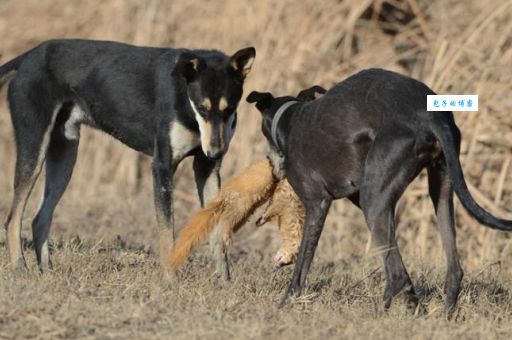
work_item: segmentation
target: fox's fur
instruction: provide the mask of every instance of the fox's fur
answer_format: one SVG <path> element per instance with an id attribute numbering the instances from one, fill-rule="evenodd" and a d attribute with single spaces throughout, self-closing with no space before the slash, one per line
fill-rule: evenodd
<path id="1" fill-rule="evenodd" d="M 302 236 L 305 215 L 305 211 L 302 203 L 287 180 L 285 179 L 277 183 L 276 188 L 264 213 L 257 222 L 257 225 L 262 225 L 271 220 L 277 217 L 281 242 L 281 246 L 274 258 L 274 266 L 279 267 L 293 263 L 298 253 Z"/>
<path id="2" fill-rule="evenodd" d="M 212 231 L 215 225 L 219 224 L 223 233 L 223 243 L 228 247 L 233 232 L 246 221 L 249 216 L 260 206 L 268 200 L 274 191 L 276 183 L 272 174 L 272 168 L 268 160 L 264 160 L 252 165 L 243 172 L 231 178 L 224 183 L 218 195 L 189 220 L 178 236 L 169 263 L 171 268 L 177 268 L 186 260 L 193 248 L 205 240 Z"/>
<path id="3" fill-rule="evenodd" d="M 247 220 L 257 208 L 270 201 L 264 213 L 258 220 L 257 224 L 261 225 L 277 217 L 279 226 L 281 241 L 281 246 L 274 259 L 274 266 L 279 267 L 293 262 L 298 252 L 301 239 L 305 213 L 303 205 L 289 184 L 287 180 L 276 182 L 272 174 L 272 168 L 269 162 L 265 160 L 254 164 L 241 173 L 229 179 L 223 186 L 217 197 L 208 204 L 190 219 L 180 233 L 171 256 L 170 265 L 174 269 L 181 265 L 188 257 L 193 248 L 207 238 L 217 224 L 221 227 L 215 228 L 222 231 L 222 242 L 225 249 L 231 244 L 232 236 Z"/>

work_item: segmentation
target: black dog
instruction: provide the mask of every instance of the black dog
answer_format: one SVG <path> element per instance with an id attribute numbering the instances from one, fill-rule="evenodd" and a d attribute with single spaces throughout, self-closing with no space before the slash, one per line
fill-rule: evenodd
<path id="1" fill-rule="evenodd" d="M 14 195 L 11 209 L 6 222 L 8 242 L 11 264 L 25 265 L 20 239 L 22 215 L 28 198 L 44 161 L 46 169 L 44 197 L 32 227 L 39 267 L 43 269 L 50 265 L 47 240 L 53 212 L 69 181 L 75 163 L 81 123 L 106 132 L 137 151 L 153 156 L 154 193 L 158 224 L 160 228 L 160 257 L 165 270 L 174 234 L 173 211 L 171 206 L 174 171 L 181 160 L 188 155 L 194 155 L 194 169 L 199 196 L 202 204 L 216 193 L 220 184 L 219 172 L 222 156 L 227 150 L 236 125 L 236 109 L 242 95 L 244 79 L 250 70 L 255 57 L 255 49 L 251 47 L 239 51 L 231 57 L 217 51 L 138 47 L 114 42 L 77 40 L 55 40 L 44 43 L 0 67 L 0 81 L 5 82 L 9 73 L 17 71 L 9 84 L 8 99 L 15 133 L 17 157 L 15 172 Z"/>
<path id="2" fill-rule="evenodd" d="M 425 84 L 399 74 L 379 69 L 369 69 L 361 72 L 336 85 L 319 99 L 309 102 L 301 102 L 292 97 L 274 97 L 269 93 L 252 92 L 246 100 L 251 103 L 256 102 L 256 106 L 263 115 L 262 130 L 269 144 L 276 175 L 286 176 L 306 208 L 305 230 L 291 284 L 283 300 L 292 293 L 301 294 L 332 199 L 348 198 L 363 210 L 374 243 L 382 250 L 387 280 L 384 296 L 385 308 L 389 307 L 393 297 L 403 290 L 413 308 L 418 302 L 409 276 L 404 265 L 396 244 L 394 217 L 396 203 L 408 185 L 424 167 L 428 168 L 429 192 L 434 205 L 448 264 L 445 287 L 447 308 L 451 308 L 456 304 L 463 274 L 459 261 L 456 246 L 453 203 L 453 189 L 467 210 L 481 223 L 495 229 L 512 230 L 512 221 L 499 219 L 489 214 L 474 201 L 467 188 L 459 162 L 460 134 L 451 112 L 427 112 L 426 107 L 427 95 L 435 94 Z"/>

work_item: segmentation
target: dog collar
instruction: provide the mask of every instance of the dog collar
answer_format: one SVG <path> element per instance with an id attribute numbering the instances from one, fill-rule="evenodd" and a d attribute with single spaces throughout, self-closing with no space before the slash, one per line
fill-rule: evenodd
<path id="1" fill-rule="evenodd" d="M 279 108 L 273 118 L 271 128 L 271 136 L 273 141 L 275 145 L 279 148 L 278 142 L 277 139 L 277 129 L 279 121 L 287 109 L 293 105 L 299 102 L 300 101 L 288 101 Z"/>

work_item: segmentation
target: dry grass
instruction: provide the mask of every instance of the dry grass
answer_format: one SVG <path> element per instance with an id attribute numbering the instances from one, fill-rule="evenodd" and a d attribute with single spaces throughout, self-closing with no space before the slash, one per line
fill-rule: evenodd
<path id="1" fill-rule="evenodd" d="M 226 286 L 213 279 L 204 252 L 183 270 L 181 283 L 169 290 L 160 286 L 152 246 L 155 240 L 149 161 L 98 132 L 86 131 L 82 135 L 79 158 L 72 182 L 56 213 L 53 226 L 55 271 L 42 276 L 32 273 L 27 278 L 15 279 L 8 274 L 5 247 L 0 247 L 0 337 L 87 338 L 155 337 L 192 338 L 317 338 L 393 338 L 398 335 L 406 338 L 511 337 L 512 243 L 508 234 L 491 231 L 478 225 L 461 209 L 457 209 L 459 245 L 467 275 L 456 321 L 447 322 L 440 310 L 444 263 L 441 245 L 434 224 L 424 176 L 413 182 L 400 204 L 399 241 L 406 263 L 425 299 L 428 314 L 417 318 L 408 315 L 399 303 L 388 313 L 382 312 L 380 302 L 383 285 L 379 259 L 366 249 L 368 237 L 361 214 L 345 202 L 336 202 L 329 216 L 311 276 L 309 293 L 281 312 L 274 307 L 289 278 L 290 268 L 275 272 L 270 268 L 271 256 L 277 248 L 274 226 L 257 229 L 250 224 L 235 241 L 234 282 Z M 373 66 L 396 70 L 423 80 L 439 93 L 477 93 L 480 97 L 480 113 L 455 113 L 463 135 L 462 161 L 466 177 L 477 200 L 499 216 L 512 217 L 512 180 L 510 162 L 512 155 L 512 99 L 512 1 L 508 0 L 394 0 L 381 8 L 382 1 L 358 0 L 253 1 L 237 0 L 214 1 L 112 0 L 104 1 L 24 0 L 0 0 L 0 51 L 2 63 L 47 38 L 74 37 L 118 40 L 148 45 L 199 47 L 214 47 L 230 52 L 253 44 L 257 49 L 257 62 L 247 82 L 246 93 L 254 89 L 286 94 L 316 83 L 327 87 L 362 68 Z M 259 131 L 259 114 L 248 105 L 241 102 L 238 130 L 223 168 L 224 178 L 263 156 L 265 145 Z M 0 113 L 0 151 L 2 167 L 0 179 L 0 216 L 6 215 L 12 192 L 12 172 L 15 157 L 9 116 L 3 104 Z M 190 173 L 190 162 L 183 163 L 177 176 L 177 221 L 180 225 L 198 205 Z M 24 234 L 30 240 L 28 226 L 39 196 L 39 187 L 30 202 Z M 29 251 L 28 261 L 34 268 L 34 255 Z M 126 243 L 115 241 L 118 234 Z M 77 234 L 84 242 L 73 241 Z"/>
<path id="2" fill-rule="evenodd" d="M 275 271 L 269 266 L 270 260 L 266 247 L 258 246 L 246 251 L 238 247 L 234 254 L 234 281 L 226 284 L 212 277 L 208 260 L 203 256 L 198 256 L 182 270 L 180 283 L 167 290 L 160 285 L 158 263 L 153 255 L 120 242 L 106 242 L 91 244 L 70 240 L 57 243 L 54 250 L 55 270 L 42 275 L 32 273 L 23 278 L 13 278 L 4 265 L 0 271 L 1 279 L 0 338 L 140 338 L 193 339 L 310 338 L 391 339 L 401 338 L 432 339 L 448 339 L 456 337 L 496 339 L 509 337 L 512 331 L 510 323 L 512 298 L 510 275 L 504 276 L 498 267 L 490 267 L 480 272 L 472 272 L 467 276 L 456 316 L 452 321 L 445 320 L 441 290 L 443 280 L 439 269 L 433 269 L 430 262 L 414 261 L 413 274 L 428 314 L 415 317 L 410 314 L 398 299 L 389 312 L 383 311 L 381 301 L 383 274 L 378 270 L 380 262 L 366 259 L 356 255 L 333 261 L 322 256 L 312 270 L 309 288 L 301 298 L 293 300 L 281 311 L 276 306 L 291 273 L 291 268 Z M 4 259 L 7 253 L 2 249 L 0 254 Z"/>

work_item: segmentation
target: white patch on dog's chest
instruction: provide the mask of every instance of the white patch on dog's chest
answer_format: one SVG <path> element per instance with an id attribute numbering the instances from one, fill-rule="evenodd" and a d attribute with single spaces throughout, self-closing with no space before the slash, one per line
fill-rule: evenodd
<path id="1" fill-rule="evenodd" d="M 171 123 L 170 130 L 170 142 L 173 156 L 173 160 L 177 160 L 181 159 L 188 153 L 192 150 L 200 145 L 200 138 L 199 134 L 195 132 L 190 130 L 180 123 L 176 121 Z"/>

